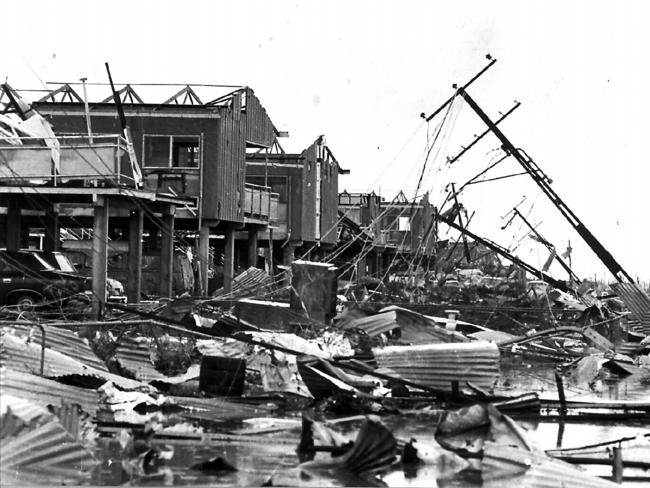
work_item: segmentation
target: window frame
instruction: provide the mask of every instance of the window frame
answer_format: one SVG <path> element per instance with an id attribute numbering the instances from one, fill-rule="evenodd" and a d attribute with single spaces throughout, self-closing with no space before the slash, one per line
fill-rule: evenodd
<path id="1" fill-rule="evenodd" d="M 170 134 L 149 133 L 143 134 L 142 145 L 142 163 L 143 169 L 148 170 L 164 169 L 185 170 L 195 171 L 200 170 L 202 161 L 202 136 L 193 134 Z M 196 138 L 198 146 L 197 147 L 197 166 L 173 166 L 173 151 L 174 137 L 183 138 Z M 163 166 L 151 165 L 147 164 L 147 159 L 146 155 L 147 151 L 147 137 L 151 138 L 158 137 L 165 137 L 169 139 L 167 165 Z"/>

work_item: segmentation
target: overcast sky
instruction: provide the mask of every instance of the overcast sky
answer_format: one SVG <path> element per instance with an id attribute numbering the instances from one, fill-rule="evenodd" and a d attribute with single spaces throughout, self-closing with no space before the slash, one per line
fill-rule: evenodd
<path id="1" fill-rule="evenodd" d="M 40 88 L 45 81 L 107 81 L 103 63 L 108 60 L 116 82 L 222 83 L 252 86 L 279 130 L 289 131 L 291 138 L 281 141 L 287 150 L 300 151 L 322 133 L 348 175 L 340 179 L 340 190 L 375 190 L 390 200 L 400 188 L 412 196 L 423 166 L 427 137 L 436 133 L 437 118 L 428 127 L 418 115 L 431 112 L 452 94 L 452 83 L 463 83 L 486 64 L 487 52 L 499 60 L 469 91 L 494 120 L 517 100 L 523 104 L 501 127 L 517 147 L 524 148 L 553 180 L 553 187 L 631 275 L 650 280 L 648 249 L 649 176 L 646 135 L 650 110 L 650 37 L 647 24 L 650 2 L 546 2 L 324 1 L 320 2 L 242 1 L 32 2 L 24 0 L 3 4 L 2 51 L 0 55 L 0 75 L 18 88 Z M 521 208 L 542 234 L 563 251 L 571 239 L 574 266 L 580 276 L 611 277 L 526 175 L 472 186 L 460 198 L 475 215 L 469 228 L 510 247 L 525 234 L 518 221 L 502 231 L 503 215 L 526 196 Z M 441 189 L 451 180 L 460 185 L 496 157 L 497 140 L 488 138 L 450 168 L 444 162 L 483 129 L 467 106 L 457 103 L 449 115 L 429 159 L 419 192 L 431 191 L 433 203 L 442 203 Z M 545 262 L 546 251 L 525 238 L 517 250 L 535 266 Z M 486 175 L 492 177 L 521 171 L 510 159 Z M 551 269 L 561 279 L 561 270 Z"/>

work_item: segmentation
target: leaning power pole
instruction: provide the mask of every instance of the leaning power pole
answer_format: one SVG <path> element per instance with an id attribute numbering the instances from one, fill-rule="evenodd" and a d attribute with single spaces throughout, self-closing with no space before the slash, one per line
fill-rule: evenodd
<path id="1" fill-rule="evenodd" d="M 502 144 L 502 149 L 509 155 L 514 157 L 572 226 L 619 282 L 629 281 L 634 284 L 634 281 L 613 256 L 589 230 L 551 187 L 551 181 L 541 169 L 523 150 L 515 148 L 512 143 L 467 92 L 463 86 L 456 91 L 462 97 Z"/>

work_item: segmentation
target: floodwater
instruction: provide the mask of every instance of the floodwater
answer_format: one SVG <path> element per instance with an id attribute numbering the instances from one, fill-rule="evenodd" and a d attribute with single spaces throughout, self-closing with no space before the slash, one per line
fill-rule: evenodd
<path id="1" fill-rule="evenodd" d="M 300 427 L 272 433 L 238 437 L 236 441 L 210 441 L 175 439 L 157 440 L 155 445 L 173 449 L 173 457 L 164 463 L 165 467 L 152 475 L 132 477 L 122 468 L 122 448 L 117 440 L 108 438 L 101 439 L 98 451 L 100 461 L 89 482 L 98 485 L 117 485 L 130 482 L 135 485 L 169 485 L 258 486 L 271 481 L 274 486 L 357 486 L 368 484 L 366 480 L 355 478 L 343 478 L 335 473 L 306 473 L 297 469 L 300 462 L 295 451 L 299 441 Z M 380 485 L 442 487 L 481 486 L 480 473 L 459 472 L 462 467 L 444 458 L 443 452 L 433 437 L 439 413 L 433 410 L 428 413 L 383 416 L 382 419 L 398 439 L 417 439 L 417 445 L 431 457 L 432 461 L 414 471 L 394 470 L 382 476 Z M 650 419 L 601 422 L 518 420 L 529 432 L 532 439 L 545 449 L 580 447 L 650 432 Z M 503 363 L 503 378 L 499 381 L 499 390 L 512 393 L 536 391 L 544 398 L 557 399 L 553 363 L 531 362 L 518 357 L 509 357 Z M 650 387 L 643 388 L 628 380 L 607 379 L 591 386 L 585 384 L 575 385 L 567 381 L 567 399 L 593 400 L 618 399 L 650 401 Z M 205 473 L 188 469 L 193 465 L 219 456 L 236 467 L 236 472 Z M 361 420 L 332 427 L 353 440 L 361 424 Z M 587 472 L 594 475 L 606 477 L 611 475 L 611 466 L 588 466 Z M 248 424 L 238 422 L 223 425 L 223 432 L 231 432 Z M 635 452 L 635 456 L 641 460 L 650 460 L 650 446 L 647 452 Z M 650 472 L 631 472 L 626 468 L 625 475 L 650 477 Z M 650 486 L 648 482 L 626 482 L 622 485 L 634 487 Z"/>

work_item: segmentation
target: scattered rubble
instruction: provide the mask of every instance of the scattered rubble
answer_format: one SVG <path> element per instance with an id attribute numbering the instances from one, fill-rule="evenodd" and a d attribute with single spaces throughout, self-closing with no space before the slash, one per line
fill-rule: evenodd
<path id="1" fill-rule="evenodd" d="M 22 444 L 27 433 L 46 445 L 51 436 L 63 436 L 85 467 L 60 468 L 61 482 L 94 479 L 97 463 L 90 452 L 105 438 L 118 442 L 121 479 L 131 482 L 179 483 L 188 476 L 244 477 L 237 461 L 216 452 L 179 467 L 176 443 L 225 443 L 278 442 L 285 435 L 295 436 L 295 475 L 276 474 L 254 482 L 295 485 L 315 483 L 395 483 L 418 476 L 470 480 L 477 477 L 487 487 L 505 480 L 536 484 L 541 479 L 570 480 L 576 486 L 610 486 L 607 481 L 589 476 L 575 468 L 575 464 L 602 465 L 610 459 L 561 449 L 543 451 L 514 419 L 638 419 L 650 413 L 646 392 L 650 379 L 648 338 L 644 336 L 623 354 L 616 352 L 621 338 L 598 325 L 609 319 L 516 334 L 494 331 L 460 320 L 454 309 L 444 319 L 395 305 L 372 309 L 348 307 L 329 326 L 302 315 L 303 330 L 281 321 L 268 330 L 266 322 L 250 314 L 251 323 L 242 323 L 231 305 L 220 315 L 212 298 L 186 309 L 201 320 L 190 322 L 163 313 L 156 322 L 148 316 L 128 327 L 128 321 L 98 323 L 89 329 L 87 323 L 69 323 L 67 328 L 19 322 L 2 326 L 0 383 L 3 409 L 3 452 L 16 452 L 2 467 L 4 475 L 19 482 L 39 483 L 39 470 L 58 466 L 59 458 L 26 468 L 29 458 Z M 550 361 L 559 383 L 534 391 L 519 391 L 503 383 L 515 358 Z M 398 439 L 377 415 L 388 418 L 428 414 L 435 440 Z M 639 453 L 647 446 L 644 442 L 622 454 L 626 471 L 645 468 Z M 77 412 L 72 426 L 63 423 L 52 412 L 71 412 Z M 626 389 L 627 400 L 607 396 L 612 384 Z M 355 437 L 342 427 L 363 420 Z M 311 410 L 318 421 L 296 416 Z M 278 304 L 281 316 L 292 310 Z M 257 303 L 247 298 L 234 301 L 242 304 Z M 277 308 L 273 302 L 264 302 L 263 308 Z M 585 389 L 592 399 L 584 400 Z"/>

